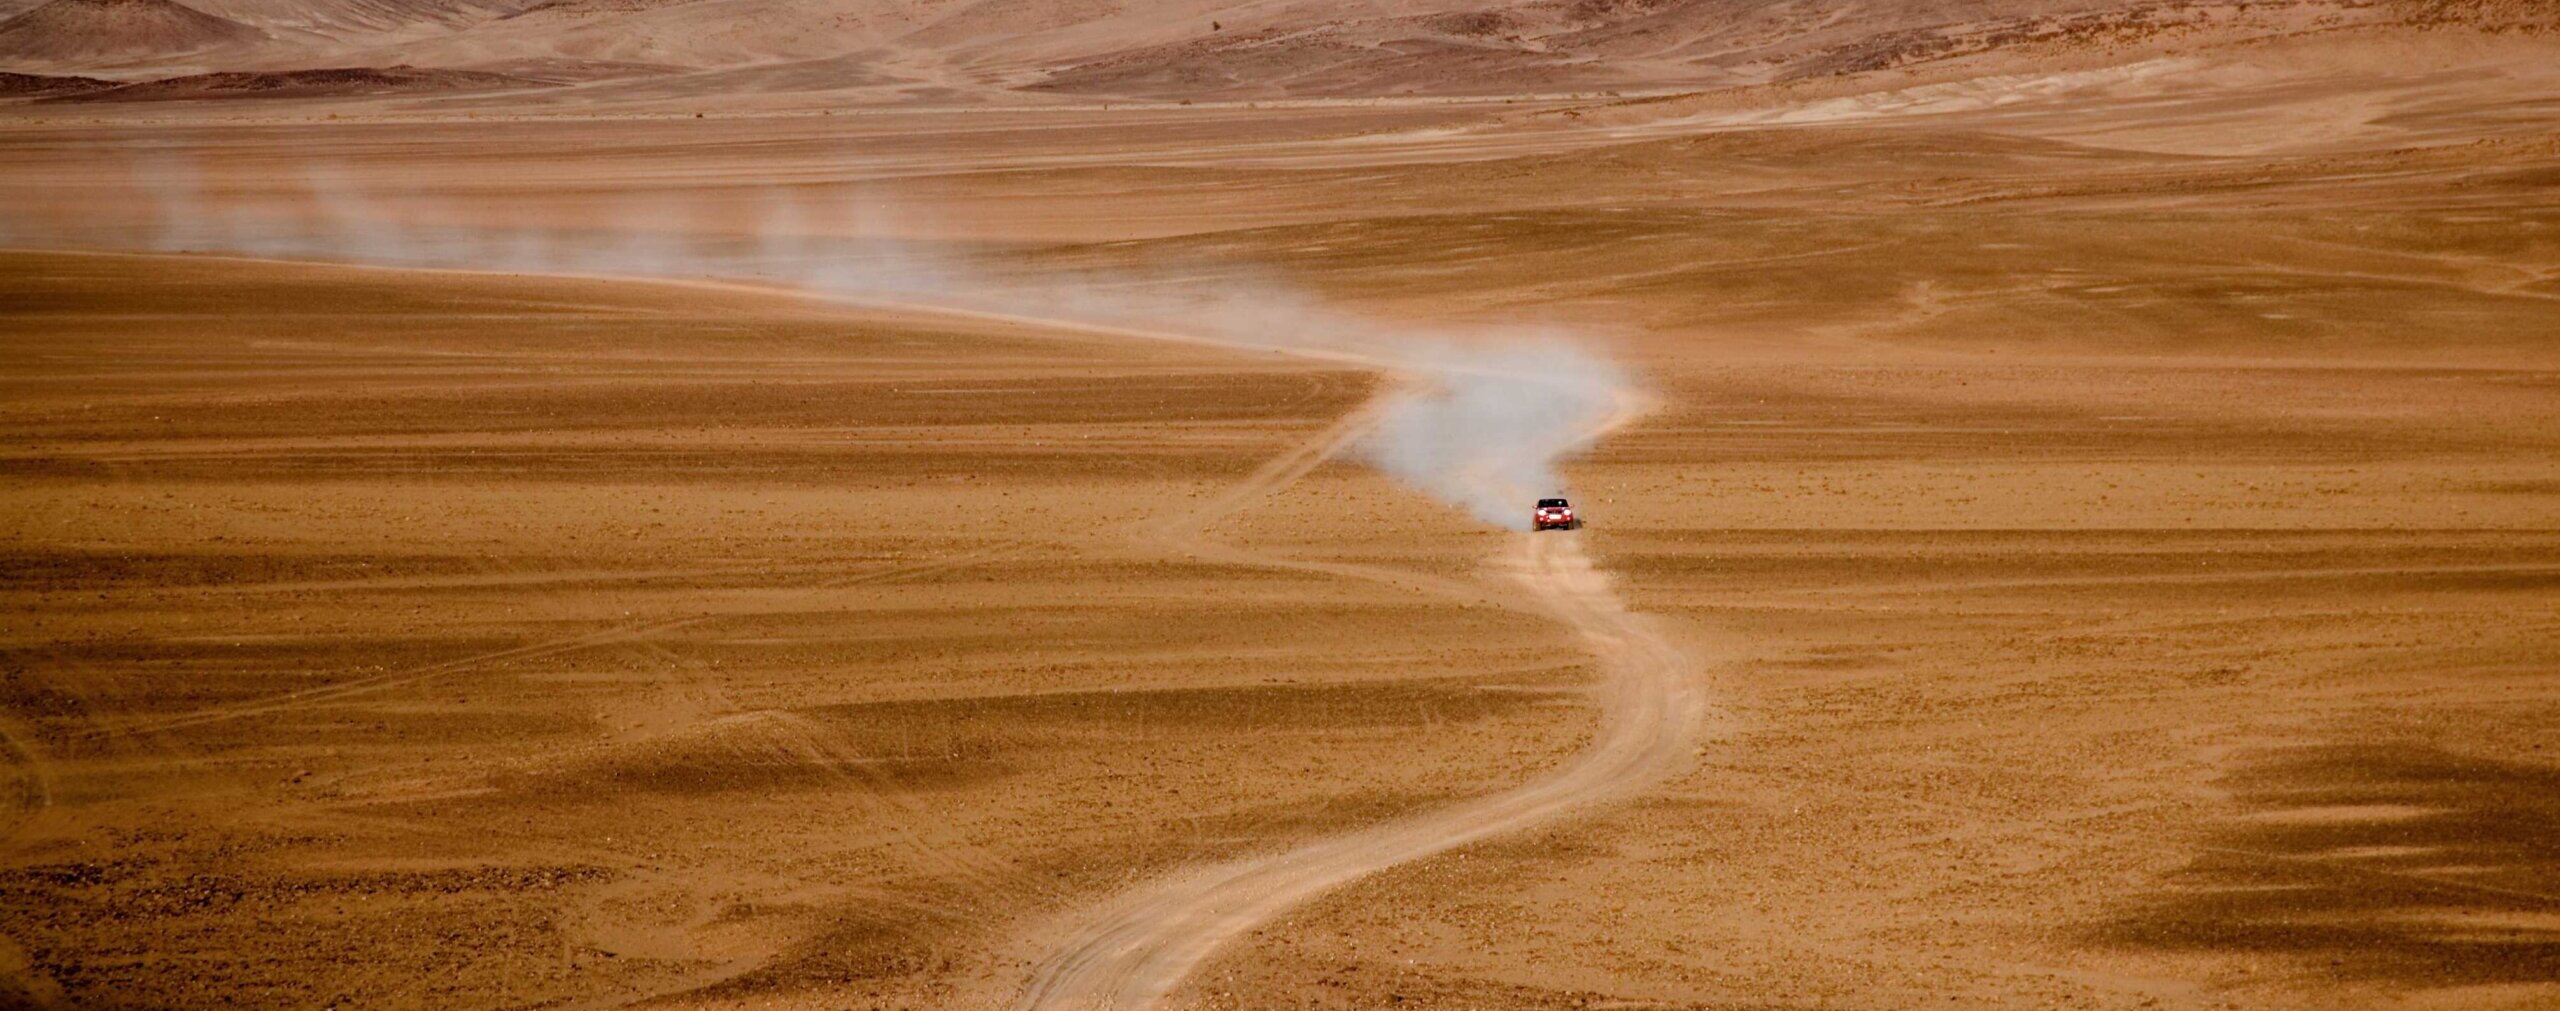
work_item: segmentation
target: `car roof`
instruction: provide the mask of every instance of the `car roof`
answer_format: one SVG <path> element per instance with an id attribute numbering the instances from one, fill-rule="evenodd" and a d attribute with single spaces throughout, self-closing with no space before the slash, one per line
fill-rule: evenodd
<path id="1" fill-rule="evenodd" d="M 1545 498 L 1538 500 L 1537 504 L 1539 507 L 1560 506 L 1570 505 L 1565 498 Z"/>

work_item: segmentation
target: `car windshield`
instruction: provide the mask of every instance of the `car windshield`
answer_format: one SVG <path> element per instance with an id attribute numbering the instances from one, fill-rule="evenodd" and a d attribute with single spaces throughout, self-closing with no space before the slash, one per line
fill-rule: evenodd
<path id="1" fill-rule="evenodd" d="M 1569 507 L 1568 500 L 1560 498 L 1540 499 L 1537 504 L 1537 508 L 1562 508 Z"/>

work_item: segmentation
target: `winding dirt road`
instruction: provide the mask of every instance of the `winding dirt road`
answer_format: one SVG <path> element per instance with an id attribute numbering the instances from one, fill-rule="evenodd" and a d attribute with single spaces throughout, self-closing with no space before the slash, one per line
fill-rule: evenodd
<path id="1" fill-rule="evenodd" d="M 1494 568 L 1526 594 L 1512 596 L 1572 628 L 1601 665 L 1604 675 L 1593 691 L 1602 720 L 1592 743 L 1569 763 L 1522 787 L 1409 819 L 1283 851 L 1178 872 L 1126 894 L 1076 925 L 1041 960 L 1018 1007 L 1024 1011 L 1097 1011 L 1155 1007 L 1218 948 L 1301 903 L 1359 878 L 1487 838 L 1549 822 L 1574 808 L 1626 795 L 1671 773 L 1689 758 L 1708 703 L 1687 659 L 1640 616 L 1626 610 L 1575 534 L 1520 534 L 1511 539 Z M 1364 411 L 1265 468 L 1220 500 L 1220 508 L 1297 476 L 1350 441 L 1363 424 Z"/>

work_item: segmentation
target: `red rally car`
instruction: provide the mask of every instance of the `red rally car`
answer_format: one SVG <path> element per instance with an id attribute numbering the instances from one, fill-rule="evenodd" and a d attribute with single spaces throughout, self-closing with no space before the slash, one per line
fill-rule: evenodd
<path id="1" fill-rule="evenodd" d="M 1561 529 L 1571 530 L 1580 528 L 1581 523 L 1570 503 L 1565 498 L 1545 498 L 1537 501 L 1533 514 L 1533 530 Z"/>

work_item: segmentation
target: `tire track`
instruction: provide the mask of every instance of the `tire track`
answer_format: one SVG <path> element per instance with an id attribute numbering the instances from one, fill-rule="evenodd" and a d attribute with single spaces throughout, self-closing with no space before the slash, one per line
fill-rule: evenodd
<path id="1" fill-rule="evenodd" d="M 251 701 L 213 706 L 165 716 L 98 725 L 72 739 L 155 733 L 219 723 L 382 692 L 509 661 L 538 659 L 605 646 L 623 644 L 722 619 L 728 615 L 712 614 L 620 624 L 573 636 L 526 644 L 416 667 L 268 696 Z M 999 546 L 922 562 L 871 569 L 817 584 L 807 592 L 820 592 L 871 583 L 891 582 L 958 568 L 1024 550 L 1023 544 Z"/>
<path id="2" fill-rule="evenodd" d="M 11 715 L 0 711 L 0 749 L 14 757 L 6 764 L 17 783 L 7 791 L 8 807 L 14 810 L 5 830 L 0 830 L 0 852 L 7 852 L 54 804 L 57 777 L 53 761 L 35 741 L 32 734 Z"/>

